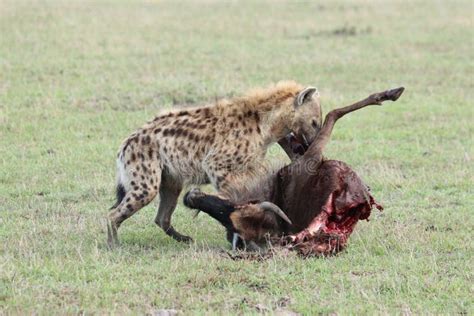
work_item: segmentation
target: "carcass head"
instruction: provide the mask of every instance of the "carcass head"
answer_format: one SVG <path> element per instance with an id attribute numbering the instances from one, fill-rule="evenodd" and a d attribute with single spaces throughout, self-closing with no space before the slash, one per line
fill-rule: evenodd
<path id="1" fill-rule="evenodd" d="M 280 233 L 282 222 L 285 222 L 291 226 L 291 221 L 283 211 L 276 205 L 270 202 L 265 201 L 260 203 L 250 203 L 238 206 L 229 216 L 232 225 L 231 229 L 238 237 L 244 241 L 244 243 L 251 242 L 258 248 L 265 245 L 267 237 Z M 234 251 L 236 247 L 236 240 L 232 241 Z"/>

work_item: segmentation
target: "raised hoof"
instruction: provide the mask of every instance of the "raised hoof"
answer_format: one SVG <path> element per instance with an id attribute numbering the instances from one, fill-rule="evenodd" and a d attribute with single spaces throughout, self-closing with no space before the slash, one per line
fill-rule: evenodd
<path id="1" fill-rule="evenodd" d="M 401 95 L 404 91 L 405 88 L 404 87 L 400 87 L 398 88 L 389 90 L 388 92 L 387 90 L 387 95 L 388 99 L 392 101 L 396 101 Z"/>

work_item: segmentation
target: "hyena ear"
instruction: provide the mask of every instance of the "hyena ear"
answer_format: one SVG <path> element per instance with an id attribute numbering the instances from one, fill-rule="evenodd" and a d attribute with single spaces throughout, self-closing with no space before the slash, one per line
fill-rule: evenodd
<path id="1" fill-rule="evenodd" d="M 317 88 L 313 87 L 308 87 L 299 92 L 295 100 L 295 106 L 300 106 L 306 102 L 306 101 L 310 100 L 315 93 L 319 93 L 317 92 Z"/>

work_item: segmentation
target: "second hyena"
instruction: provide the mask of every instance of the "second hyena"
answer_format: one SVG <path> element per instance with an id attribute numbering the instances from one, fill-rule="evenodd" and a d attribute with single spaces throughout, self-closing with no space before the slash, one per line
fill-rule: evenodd
<path id="1" fill-rule="evenodd" d="M 211 183 L 219 192 L 224 192 L 233 186 L 252 181 L 263 171 L 262 162 L 268 147 L 291 132 L 303 135 L 310 141 L 315 138 L 321 125 L 321 110 L 318 93 L 314 87 L 305 87 L 294 82 L 281 82 L 268 88 L 255 90 L 242 97 L 221 100 L 206 106 L 175 110 L 159 115 L 135 132 L 124 141 L 118 153 L 117 162 L 118 175 L 117 179 L 117 201 L 108 217 L 108 242 L 111 247 L 118 243 L 117 229 L 124 221 L 149 203 L 159 194 L 159 204 L 155 222 L 170 236 L 179 241 L 191 241 L 190 237 L 181 234 L 175 230 L 171 224 L 171 216 L 176 206 L 178 197 L 183 187 L 187 185 Z"/>

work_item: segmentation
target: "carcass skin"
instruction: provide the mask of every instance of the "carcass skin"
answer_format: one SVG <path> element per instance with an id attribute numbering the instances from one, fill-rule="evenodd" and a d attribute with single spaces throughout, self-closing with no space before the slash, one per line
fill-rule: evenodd
<path id="1" fill-rule="evenodd" d="M 184 198 L 184 205 L 206 212 L 228 229 L 228 240 L 233 242 L 233 247 L 250 243 L 263 245 L 269 240 L 274 244 L 278 244 L 298 252 L 303 255 L 333 255 L 344 249 L 353 230 L 359 220 L 368 220 L 374 206 L 382 211 L 381 206 L 375 202 L 367 187 L 356 173 L 345 162 L 334 160 L 325 160 L 322 155 L 323 150 L 329 141 L 335 122 L 344 115 L 369 105 L 379 105 L 386 100 L 396 101 L 405 89 L 399 88 L 374 94 L 363 100 L 349 106 L 331 111 L 326 117 L 319 134 L 310 146 L 301 151 L 302 144 L 297 137 L 289 137 L 278 142 L 291 158 L 292 163 L 261 179 L 255 185 L 236 192 L 226 197 L 209 195 L 195 189 L 187 193 Z M 243 242 L 237 244 L 235 236 L 239 236 Z M 294 154 L 295 151 L 303 152 L 303 156 Z"/>
<path id="2" fill-rule="evenodd" d="M 345 162 L 334 160 L 323 160 L 315 172 L 300 172 L 297 176 L 294 172 L 295 166 L 291 165 L 286 168 L 282 169 L 280 183 L 278 187 L 282 189 L 284 193 L 280 195 L 275 192 L 275 204 L 284 210 L 292 222 L 284 233 L 288 238 L 282 239 L 287 247 L 297 250 L 304 255 L 326 255 L 335 254 L 345 248 L 350 235 L 359 220 L 368 220 L 374 206 L 381 210 L 381 206 L 375 202 L 367 187 L 356 173 Z M 296 171 L 302 169 L 297 167 Z"/>

